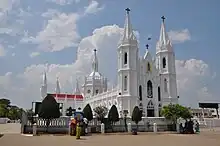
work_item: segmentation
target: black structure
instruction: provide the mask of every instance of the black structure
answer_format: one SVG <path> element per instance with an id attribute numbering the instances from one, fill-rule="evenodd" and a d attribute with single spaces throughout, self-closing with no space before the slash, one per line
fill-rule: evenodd
<path id="1" fill-rule="evenodd" d="M 202 108 L 211 108 L 216 109 L 217 116 L 219 119 L 219 112 L 218 114 L 219 105 L 220 103 L 199 103 L 199 107 Z"/>

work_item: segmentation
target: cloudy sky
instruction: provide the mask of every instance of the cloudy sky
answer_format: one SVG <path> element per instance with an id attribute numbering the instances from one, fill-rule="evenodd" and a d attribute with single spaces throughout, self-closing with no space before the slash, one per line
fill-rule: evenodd
<path id="1" fill-rule="evenodd" d="M 192 1 L 188 0 L 181 1 L 171 0 L 148 0 L 146 1 L 138 0 L 54 0 L 0 0 L 0 93 L 0 97 L 6 97 L 11 99 L 12 103 L 27 108 L 31 107 L 31 102 L 35 100 L 40 100 L 40 88 L 42 81 L 42 74 L 45 68 L 45 64 L 48 64 L 48 73 L 49 91 L 53 92 L 55 87 L 56 77 L 59 76 L 61 84 L 62 92 L 72 92 L 75 85 L 75 79 L 78 78 L 82 82 L 84 78 L 91 70 L 91 64 L 92 50 L 97 47 L 99 60 L 100 72 L 109 78 L 109 84 L 114 84 L 116 81 L 116 49 L 124 22 L 125 14 L 124 9 L 128 7 L 132 10 L 131 15 L 132 23 L 139 40 L 140 55 L 144 55 L 146 42 L 150 44 L 150 51 L 154 55 L 156 41 L 158 40 L 162 15 L 166 16 L 166 24 L 169 35 L 172 40 L 176 56 L 176 65 L 178 84 L 178 93 L 180 97 L 180 103 L 189 106 L 197 106 L 197 101 L 220 101 L 218 88 L 220 67 L 220 62 L 218 61 L 220 52 L 219 46 L 220 22 L 218 19 L 220 1 L 216 0 L 212 0 L 208 2 L 197 0 Z M 153 39 L 149 42 L 146 41 L 149 35 Z"/>

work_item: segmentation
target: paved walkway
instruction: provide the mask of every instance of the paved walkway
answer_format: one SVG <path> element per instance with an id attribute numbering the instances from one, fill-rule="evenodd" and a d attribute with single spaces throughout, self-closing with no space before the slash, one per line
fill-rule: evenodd
<path id="1" fill-rule="evenodd" d="M 145 145 L 154 146 L 209 146 L 220 146 L 220 132 L 216 132 L 210 131 L 209 132 L 205 132 L 198 135 L 191 135 L 169 134 L 163 134 L 143 133 L 139 133 L 141 134 L 135 136 L 133 135 L 94 135 L 86 137 L 82 137 L 82 140 L 76 140 L 75 137 L 67 136 L 35 136 L 33 137 L 23 136 L 19 134 L 6 134 L 2 137 L 0 138 L 0 142 L 2 146 L 44 146 L 52 145 L 53 146 L 66 146 L 73 145 L 96 146 L 111 146 L 115 145 L 126 146 L 147 146 Z"/>
<path id="2" fill-rule="evenodd" d="M 6 124 L 0 124 L 0 135 L 1 133 L 6 134 L 4 133 L 8 134 L 6 133 L 10 134 L 8 133 L 13 134 L 18 133 L 16 134 L 20 133 L 21 129 L 21 128 L 19 123 L 10 123 Z"/>

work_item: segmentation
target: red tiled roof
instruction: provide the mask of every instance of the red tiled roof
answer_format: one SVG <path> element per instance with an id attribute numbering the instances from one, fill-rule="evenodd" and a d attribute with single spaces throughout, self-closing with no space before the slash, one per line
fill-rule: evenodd
<path id="1" fill-rule="evenodd" d="M 82 100 L 83 98 L 83 96 L 81 95 L 65 94 L 52 94 L 54 93 L 50 94 L 58 99 L 65 99 L 66 96 L 67 98 L 68 99 L 73 99 Z"/>

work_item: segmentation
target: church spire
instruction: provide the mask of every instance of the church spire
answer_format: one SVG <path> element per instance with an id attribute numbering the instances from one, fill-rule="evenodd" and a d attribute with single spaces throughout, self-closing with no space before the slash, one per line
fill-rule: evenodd
<path id="1" fill-rule="evenodd" d="M 47 76 L 46 71 L 44 71 L 43 80 L 43 85 L 46 86 L 47 84 Z"/>
<path id="2" fill-rule="evenodd" d="M 59 80 L 58 76 L 56 80 L 56 85 L 55 92 L 56 94 L 60 94 L 61 92 Z"/>
<path id="3" fill-rule="evenodd" d="M 73 94 L 77 95 L 81 95 L 81 94 L 80 90 L 79 85 L 77 78 L 76 80 L 75 93 Z"/>
<path id="4" fill-rule="evenodd" d="M 170 41 L 167 33 L 165 27 L 165 19 L 167 19 L 163 16 L 161 17 L 162 21 L 160 33 L 159 42 L 163 45 L 168 45 L 166 44 L 170 43 Z"/>
<path id="5" fill-rule="evenodd" d="M 126 11 L 126 17 L 124 26 L 124 30 L 123 35 L 121 39 L 121 43 L 128 42 L 131 40 L 136 40 L 136 38 L 133 32 L 133 31 L 130 19 L 130 9 L 129 8 L 125 9 Z"/>
<path id="6" fill-rule="evenodd" d="M 92 65 L 92 71 L 94 72 L 98 72 L 98 64 L 97 53 L 96 55 L 97 50 L 95 48 L 94 51 L 94 55 Z"/>

